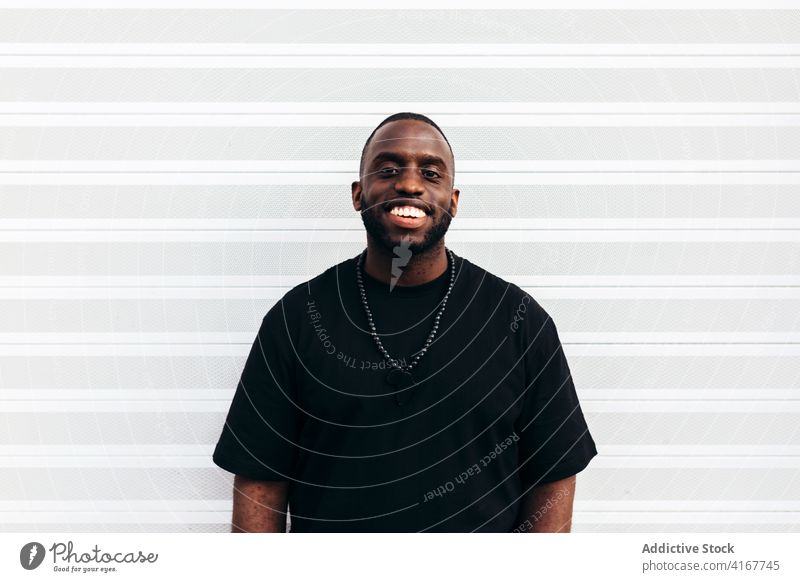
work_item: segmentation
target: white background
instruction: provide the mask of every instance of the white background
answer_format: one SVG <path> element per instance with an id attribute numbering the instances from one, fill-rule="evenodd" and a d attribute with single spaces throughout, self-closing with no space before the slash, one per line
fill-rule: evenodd
<path id="1" fill-rule="evenodd" d="M 747 2 L 730 10 L 669 10 L 698 4 L 654 3 L 633 11 L 614 3 L 599 11 L 566 2 L 531 12 L 342 11 L 248 12 L 223 6 L 201 11 L 159 1 L 152 10 L 107 11 L 40 8 L 0 13 L 0 531 L 227 532 L 232 478 L 209 458 L 260 318 L 289 288 L 360 252 L 366 236 L 348 195 L 363 142 L 381 119 L 403 109 L 427 114 L 443 128 L 455 151 L 460 206 L 447 240 L 452 250 L 530 292 L 557 322 L 579 395 L 600 454 L 578 478 L 574 532 L 797 532 L 800 507 L 800 347 L 800 10 L 751 10 Z"/>

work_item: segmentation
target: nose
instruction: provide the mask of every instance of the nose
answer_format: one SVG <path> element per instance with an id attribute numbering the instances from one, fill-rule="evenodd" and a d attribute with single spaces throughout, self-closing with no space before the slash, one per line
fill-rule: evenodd
<path id="1" fill-rule="evenodd" d="M 407 168 L 402 168 L 398 177 L 395 181 L 394 187 L 397 193 L 412 195 L 420 195 L 424 193 L 424 189 L 419 169 L 415 167 L 411 167 Z"/>

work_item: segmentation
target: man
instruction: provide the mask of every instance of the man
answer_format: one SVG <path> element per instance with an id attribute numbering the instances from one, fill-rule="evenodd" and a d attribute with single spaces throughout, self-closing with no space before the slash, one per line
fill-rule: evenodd
<path id="1" fill-rule="evenodd" d="M 373 131 L 362 151 L 359 181 L 352 183 L 352 205 L 360 213 L 367 233 L 367 249 L 291 290 L 266 313 L 247 360 L 212 460 L 235 475 L 232 532 L 285 531 L 287 503 L 292 532 L 570 532 L 576 474 L 598 453 L 580 407 L 554 322 L 529 294 L 450 251 L 443 238 L 458 208 L 459 190 L 454 188 L 454 157 L 449 142 L 434 121 L 415 113 L 398 113 L 387 118 Z"/>

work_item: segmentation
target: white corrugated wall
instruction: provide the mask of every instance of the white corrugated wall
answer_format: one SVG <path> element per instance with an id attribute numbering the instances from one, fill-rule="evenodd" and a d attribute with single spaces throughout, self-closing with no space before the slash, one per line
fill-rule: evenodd
<path id="1" fill-rule="evenodd" d="M 228 531 L 232 477 L 212 464 L 210 455 L 260 319 L 286 290 L 363 249 L 366 237 L 348 191 L 364 141 L 379 120 L 396 111 L 424 112 L 442 126 L 454 148 L 461 205 L 446 240 L 457 253 L 530 291 L 556 320 L 585 413 L 601 453 L 579 477 L 573 531 L 800 531 L 800 10 L 598 10 L 466 11 L 84 10 L 0 10 L 0 531 Z"/>

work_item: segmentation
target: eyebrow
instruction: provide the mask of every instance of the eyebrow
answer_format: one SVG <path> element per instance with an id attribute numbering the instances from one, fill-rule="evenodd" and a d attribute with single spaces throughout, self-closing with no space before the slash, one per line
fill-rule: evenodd
<path id="1" fill-rule="evenodd" d="M 405 162 L 407 158 L 404 155 L 393 152 L 378 152 L 373 158 L 370 163 L 370 167 L 385 161 L 393 161 L 401 164 Z M 447 168 L 447 163 L 441 157 L 431 154 L 423 154 L 418 157 L 418 163 L 421 165 L 437 165 L 443 168 Z"/>

